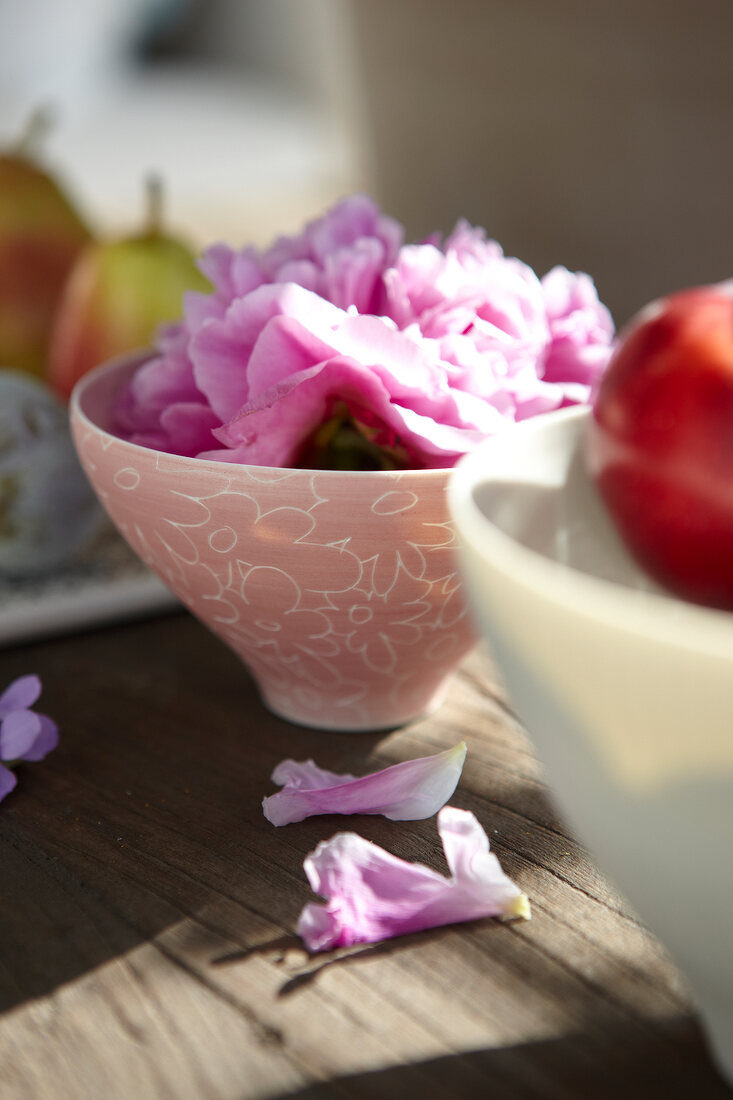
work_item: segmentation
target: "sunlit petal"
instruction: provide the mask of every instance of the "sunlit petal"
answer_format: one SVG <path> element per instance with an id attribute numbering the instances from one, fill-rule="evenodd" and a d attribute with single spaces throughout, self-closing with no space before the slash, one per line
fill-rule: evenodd
<path id="1" fill-rule="evenodd" d="M 297 931 L 310 951 L 315 952 L 353 944 L 375 942 L 437 926 L 488 917 L 530 919 L 529 901 L 517 885 L 503 872 L 496 857 L 489 850 L 488 839 L 472 813 L 445 806 L 438 816 L 438 828 L 454 873 L 448 878 L 421 864 L 403 861 L 354 833 L 342 833 L 321 844 L 305 859 L 304 866 L 311 887 L 326 903 L 308 903 L 301 913 Z"/>
<path id="2" fill-rule="evenodd" d="M 453 794 L 461 774 L 466 754 L 466 744 L 462 742 L 454 748 L 435 755 L 403 762 L 360 778 L 349 775 L 340 775 L 318 768 L 311 759 L 301 764 L 291 760 L 283 761 L 272 774 L 273 782 L 284 784 L 282 791 L 263 799 L 263 812 L 271 823 L 279 826 L 303 820 L 310 816 L 333 813 L 340 814 L 381 814 L 393 820 L 412 820 L 430 817 L 442 807 Z"/>

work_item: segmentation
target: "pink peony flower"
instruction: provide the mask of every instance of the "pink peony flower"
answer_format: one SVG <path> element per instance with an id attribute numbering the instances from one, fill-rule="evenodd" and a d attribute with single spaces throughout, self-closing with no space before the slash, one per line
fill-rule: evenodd
<path id="1" fill-rule="evenodd" d="M 232 417 L 244 403 L 248 390 L 243 363 L 206 362 L 197 368 L 191 345 L 197 332 L 209 324 L 226 318 L 229 307 L 265 285 L 295 283 L 338 305 L 352 306 L 368 314 L 381 291 L 381 273 L 393 260 L 402 241 L 402 229 L 396 221 L 383 215 L 369 198 L 359 195 L 343 200 L 295 237 L 281 237 L 264 253 L 250 247 L 237 251 L 222 243 L 206 250 L 198 265 L 214 287 L 212 294 L 188 293 L 184 299 L 184 320 L 179 324 L 162 327 L 157 344 L 158 355 L 139 369 L 114 410 L 114 431 L 141 445 L 192 457 L 217 444 L 211 431 Z M 250 351 L 254 344 L 264 317 L 256 312 L 250 320 Z"/>
<path id="2" fill-rule="evenodd" d="M 614 334 L 614 326 L 610 312 L 598 299 L 593 282 L 588 275 L 580 273 L 573 275 L 563 267 L 556 266 L 542 278 L 542 290 L 550 328 L 551 340 L 544 363 L 544 380 L 563 388 L 567 403 L 588 401 L 588 388 L 595 385 L 608 361 L 608 353 Z"/>
<path id="3" fill-rule="evenodd" d="M 394 266 L 384 273 L 384 311 L 406 332 L 415 324 L 424 336 L 434 338 L 453 387 L 481 396 L 509 420 L 519 420 L 572 403 L 588 402 L 592 387 L 608 361 L 614 330 L 609 311 L 599 301 L 591 278 L 556 266 L 541 282 L 531 268 L 517 259 L 505 257 L 497 241 L 487 240 L 484 231 L 461 220 L 442 248 L 435 242 L 402 247 Z"/>
<path id="4" fill-rule="evenodd" d="M 392 820 L 411 820 L 430 817 L 442 807 L 453 794 L 461 774 L 467 749 L 464 741 L 454 748 L 434 755 L 400 763 L 360 778 L 347 774 L 340 775 L 320 768 L 311 760 L 301 763 L 290 760 L 281 761 L 272 774 L 272 781 L 282 786 L 282 790 L 263 800 L 263 813 L 271 823 L 278 826 L 300 821 L 310 816 L 325 814 L 381 814 Z"/>
<path id="5" fill-rule="evenodd" d="M 316 952 L 359 943 L 369 943 L 433 927 L 486 917 L 530 918 L 530 907 L 526 895 L 505 875 L 495 855 L 489 851 L 489 840 L 473 814 L 451 807 L 443 807 L 438 816 L 438 827 L 451 877 L 446 877 L 426 866 L 401 860 L 354 833 L 341 833 L 322 843 L 305 859 L 304 866 L 311 888 L 327 902 L 306 904 L 298 922 L 298 932 L 309 951 Z"/>
<path id="6" fill-rule="evenodd" d="M 182 322 L 161 332 L 156 356 L 139 369 L 116 407 L 113 430 L 137 443 L 180 454 L 261 465 L 354 468 L 449 467 L 481 441 L 513 421 L 586 399 L 609 355 L 613 326 L 588 277 L 556 268 L 541 282 L 529 266 L 509 257 L 481 231 L 461 221 L 442 247 L 437 240 L 403 247 L 401 228 L 363 195 L 343 200 L 297 236 L 280 238 L 264 253 L 250 247 L 238 252 L 220 243 L 207 251 L 199 265 L 215 287 L 211 294 L 187 294 Z"/>
<path id="7" fill-rule="evenodd" d="M 203 453 L 203 457 L 281 467 L 298 465 L 301 452 L 309 445 L 318 450 L 318 430 L 335 420 L 335 431 L 348 422 L 362 442 L 397 454 L 395 465 L 434 467 L 448 466 L 497 427 L 501 416 L 474 395 L 452 389 L 445 371 L 426 346 L 400 333 L 390 321 L 371 315 L 352 314 L 342 310 L 295 284 L 266 286 L 232 305 L 223 321 L 213 321 L 193 337 L 190 350 L 203 378 L 233 372 L 245 356 L 247 363 L 241 406 L 226 424 L 212 432 L 221 447 Z M 256 342 L 251 341 L 253 313 L 257 330 Z"/>

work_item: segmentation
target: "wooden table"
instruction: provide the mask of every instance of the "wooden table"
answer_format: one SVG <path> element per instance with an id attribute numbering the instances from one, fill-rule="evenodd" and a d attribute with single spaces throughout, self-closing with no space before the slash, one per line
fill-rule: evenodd
<path id="1" fill-rule="evenodd" d="M 465 663 L 440 713 L 391 734 L 343 735 L 294 727 L 266 713 L 238 660 L 188 615 L 180 614 L 6 650 L 0 654 L 1 681 L 35 670 L 44 680 L 43 707 L 61 726 L 61 745 L 45 762 L 21 768 L 19 786 L 0 807 L 0 1096 L 5 1100 L 244 1100 L 276 1097 L 455 1098 L 711 1098 L 731 1096 L 710 1063 L 679 972 L 561 825 L 530 744 L 493 683 L 491 663 L 480 650 Z M 302 870 L 303 857 L 323 838 L 349 827 L 404 857 L 445 869 L 434 820 L 394 824 L 382 818 L 317 818 L 275 830 L 259 809 L 274 763 L 287 756 L 357 773 L 451 746 L 465 738 L 470 750 L 454 804 L 476 812 L 505 868 L 530 895 L 534 917 L 527 923 L 476 922 L 310 959 L 293 933 L 301 907 L 312 898 Z"/>

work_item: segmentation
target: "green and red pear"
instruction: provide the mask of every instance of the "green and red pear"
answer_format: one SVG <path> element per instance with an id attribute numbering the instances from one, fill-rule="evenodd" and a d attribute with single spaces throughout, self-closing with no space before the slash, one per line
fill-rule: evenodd
<path id="1" fill-rule="evenodd" d="M 60 295 L 70 270 L 81 250 L 92 238 L 89 229 L 64 189 L 36 158 L 34 151 L 48 123 L 47 115 L 38 112 L 31 119 L 27 132 L 16 147 L 0 153 L 0 366 L 8 366 L 41 376 L 45 373 L 49 339 Z"/>
<path id="2" fill-rule="evenodd" d="M 77 381 L 95 366 L 113 357 L 152 345 L 158 325 L 181 318 L 184 293 L 191 290 L 210 291 L 210 285 L 196 267 L 194 252 L 186 242 L 167 233 L 162 226 L 160 185 L 157 180 L 150 180 L 147 187 L 148 207 L 146 223 L 141 232 L 118 239 L 92 242 L 79 255 L 68 278 L 58 309 L 50 345 L 48 382 L 67 400 Z"/>

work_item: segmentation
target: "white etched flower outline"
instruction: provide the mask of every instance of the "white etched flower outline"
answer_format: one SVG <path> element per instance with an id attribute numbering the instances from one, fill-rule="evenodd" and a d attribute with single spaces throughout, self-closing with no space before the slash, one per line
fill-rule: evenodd
<path id="1" fill-rule="evenodd" d="M 249 634 L 255 644 L 266 645 L 277 651 L 282 660 L 288 662 L 296 658 L 303 662 L 305 656 L 319 661 L 335 657 L 341 648 L 331 633 L 331 623 L 324 612 L 301 607 L 301 588 L 294 578 L 279 567 L 267 565 L 250 565 L 238 561 L 241 580 L 239 592 L 247 611 L 241 625 L 242 636 Z"/>
<path id="2" fill-rule="evenodd" d="M 420 522 L 416 514 L 414 522 L 410 514 L 419 508 L 420 498 L 414 490 L 400 487 L 399 479 L 390 479 L 390 489 L 385 490 L 381 483 L 373 488 L 371 499 L 367 497 L 360 500 L 360 508 L 374 519 L 373 525 L 361 524 L 358 531 L 349 532 L 345 524 L 343 510 L 326 503 L 325 507 L 317 506 L 312 510 L 317 523 L 314 533 L 304 541 L 316 540 L 322 545 L 340 546 L 355 555 L 361 563 L 363 572 L 362 585 L 383 596 L 393 588 L 402 570 L 418 580 L 426 573 L 426 548 L 436 544 L 430 540 L 429 524 Z M 440 544 L 452 537 L 449 532 L 439 534 Z M 317 480 L 313 490 L 325 497 L 325 492 L 319 489 Z M 389 531 L 389 541 L 385 543 L 384 530 Z M 409 537 L 405 537 L 404 531 L 409 531 Z M 423 535 L 428 536 L 423 544 Z"/>
<path id="3" fill-rule="evenodd" d="M 426 598 L 431 590 L 429 582 L 418 580 L 401 568 L 394 585 L 388 593 L 381 594 L 372 589 L 357 587 L 342 593 L 328 592 L 325 610 L 332 615 L 333 630 L 343 639 L 345 649 L 350 653 L 359 654 L 367 667 L 375 672 L 392 673 L 398 666 L 401 649 L 419 644 L 424 633 L 421 621 L 430 610 L 430 604 Z"/>

